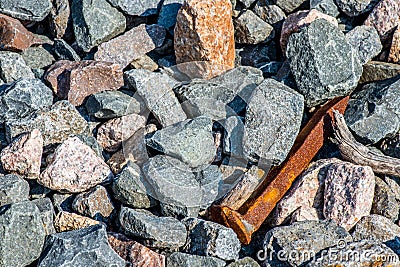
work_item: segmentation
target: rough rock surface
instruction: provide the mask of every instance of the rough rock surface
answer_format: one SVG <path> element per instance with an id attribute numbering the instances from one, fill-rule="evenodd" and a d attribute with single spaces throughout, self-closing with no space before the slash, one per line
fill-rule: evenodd
<path id="1" fill-rule="evenodd" d="M 185 267 L 202 266 L 217 267 L 221 267 L 225 266 L 226 262 L 222 260 L 214 257 L 209 257 L 194 255 L 179 252 L 175 252 L 173 253 L 167 257 L 166 262 L 168 267 Z"/>
<path id="2" fill-rule="evenodd" d="M 235 42 L 243 44 L 257 44 L 268 40 L 273 37 L 273 27 L 264 21 L 255 14 L 250 10 L 245 10 L 239 17 L 234 20 L 235 34 Z"/>
<path id="3" fill-rule="evenodd" d="M 364 13 L 371 11 L 374 7 L 379 1 L 380 0 L 335 0 L 335 1 L 337 5 L 340 9 L 342 11 L 347 15 L 351 17 L 358 16 Z"/>
<path id="4" fill-rule="evenodd" d="M 210 165 L 195 174 L 196 175 L 196 179 L 200 184 L 202 192 L 202 208 L 207 209 L 217 198 L 221 190 L 222 185 L 223 181 L 223 175 L 221 171 L 217 165 Z"/>
<path id="5" fill-rule="evenodd" d="M 271 4 L 269 0 L 259 0 L 253 9 L 256 15 L 260 17 L 263 20 L 272 26 L 273 26 L 276 33 L 280 33 L 282 26 L 283 23 L 286 18 L 286 14 L 285 13 L 279 6 Z"/>
<path id="6" fill-rule="evenodd" d="M 361 78 L 359 82 L 361 84 L 370 82 L 374 82 L 391 78 L 395 77 L 395 76 L 400 74 L 400 64 L 398 64 L 376 61 L 370 61 L 363 66 L 363 73 Z"/>
<path id="7" fill-rule="evenodd" d="M 17 138 L 8 146 L 1 151 L 0 155 L 0 159 L 3 169 L 8 172 L 18 174 L 27 178 L 37 178 L 40 173 L 41 159 L 43 151 L 43 138 L 39 130 L 35 129 L 32 132 L 23 134 Z"/>
<path id="8" fill-rule="evenodd" d="M 38 207 L 40 214 L 41 219 L 46 233 L 46 235 L 52 234 L 56 232 L 54 226 L 54 217 L 55 213 L 53 205 L 50 199 L 48 198 L 39 198 L 31 201 L 33 203 Z"/>
<path id="9" fill-rule="evenodd" d="M 333 17 L 337 17 L 340 13 L 337 6 L 336 5 L 334 0 L 310 0 L 310 7 L 311 9 L 315 9 L 323 13 Z"/>
<path id="10" fill-rule="evenodd" d="M 391 45 L 388 57 L 388 61 L 391 62 L 396 63 L 400 63 L 400 26 L 399 26 L 398 26 L 395 31 L 392 38 Z M 400 21 L 399 24 L 400 25 Z"/>
<path id="11" fill-rule="evenodd" d="M 347 42 L 355 48 L 358 53 L 360 61 L 363 65 L 379 54 L 382 49 L 382 45 L 378 34 L 375 28 L 363 25 L 362 26 L 358 26 L 346 34 L 346 38 Z"/>
<path id="12" fill-rule="evenodd" d="M 381 215 L 386 217 L 394 222 L 398 220 L 400 212 L 400 200 L 398 195 L 397 197 L 396 191 L 384 180 L 378 177 L 375 177 L 375 190 L 374 197 L 372 205 L 371 213 Z"/>
<path id="13" fill-rule="evenodd" d="M 44 249 L 38 264 L 39 267 L 52 266 L 106 266 L 125 267 L 125 261 L 112 249 L 108 243 L 106 230 L 104 226 L 97 225 L 83 229 L 61 233 L 53 234 L 47 237 L 44 247 Z"/>
<path id="14" fill-rule="evenodd" d="M 311 107 L 322 103 L 329 99 L 349 94 L 355 88 L 362 73 L 362 66 L 359 60 L 358 55 L 347 42 L 343 33 L 335 26 L 323 19 L 318 19 L 305 28 L 302 32 L 292 34 L 287 47 L 287 56 L 289 60 L 290 68 L 293 74 L 300 92 L 304 95 L 307 107 Z"/>
<path id="15" fill-rule="evenodd" d="M 68 0 L 53 0 L 53 6 L 50 12 L 49 17 L 49 23 L 50 31 L 53 37 L 56 38 L 64 38 L 69 37 L 68 34 L 67 30 L 69 26 L 70 22 L 70 5 Z"/>
<path id="16" fill-rule="evenodd" d="M 291 13 L 298 8 L 307 1 L 303 0 L 276 0 L 275 3 L 275 4 L 281 8 L 287 13 Z"/>
<path id="17" fill-rule="evenodd" d="M 74 193 L 84 191 L 104 181 L 110 180 L 113 176 L 111 171 L 101 158 L 99 158 L 91 148 L 86 145 L 76 137 L 71 137 L 62 143 L 55 151 L 50 164 L 47 167 L 41 174 L 38 181 L 45 186 L 53 190 L 65 191 Z"/>
<path id="18" fill-rule="evenodd" d="M 224 153 L 236 157 L 243 157 L 243 146 L 244 124 L 244 118 L 237 116 L 231 116 L 226 119 L 223 124 L 224 128 L 224 134 L 223 145 Z"/>
<path id="19" fill-rule="evenodd" d="M 179 10 L 183 4 L 183 0 L 165 0 L 162 6 L 161 6 L 157 22 L 157 24 L 162 26 L 166 28 L 170 33 L 173 33 L 176 22 L 176 18 Z"/>
<path id="20" fill-rule="evenodd" d="M 145 210 L 138 210 L 122 207 L 119 216 L 119 221 L 124 232 L 129 236 L 140 238 L 146 246 L 162 248 L 168 247 L 173 248 L 178 248 L 184 245 L 186 241 L 187 233 L 185 226 L 175 218 L 167 217 L 158 217 Z"/>
<path id="21" fill-rule="evenodd" d="M 20 20 L 35 21 L 42 21 L 49 13 L 52 7 L 52 4 L 50 0 L 28 0 L 24 1 L 12 0 L 7 1 L 2 1 L 0 8 L 0 13 L 8 15 Z"/>
<path id="22" fill-rule="evenodd" d="M 300 128 L 300 124 L 304 106 L 304 98 L 298 93 L 283 84 L 271 79 L 266 79 L 254 90 L 248 104 L 245 118 L 246 122 L 244 131 L 243 148 L 245 156 L 253 161 L 262 160 L 270 160 L 274 164 L 280 164 L 286 157 L 294 142 Z"/>
<path id="23" fill-rule="evenodd" d="M 109 1 L 113 6 L 118 8 L 122 10 L 125 14 L 133 16 L 145 16 L 154 15 L 158 13 L 158 6 L 160 2 L 160 0 L 149 0 L 145 1 L 139 0 L 109 0 Z"/>
<path id="24" fill-rule="evenodd" d="M 95 225 L 100 224 L 100 222 L 89 218 L 87 217 L 65 211 L 60 211 L 57 215 L 54 221 L 54 226 L 57 232 L 63 232 L 81 229 L 91 226 Z"/>
<path id="25" fill-rule="evenodd" d="M 62 39 L 55 39 L 54 42 L 54 53 L 57 58 L 57 59 L 61 60 L 80 61 L 81 59 L 74 49 L 66 42 Z"/>
<path id="26" fill-rule="evenodd" d="M 21 78 L 31 79 L 35 78 L 33 73 L 29 67 L 26 64 L 22 56 L 14 52 L 2 51 L 0 54 L 0 76 L 2 80 L 6 83 L 12 82 Z"/>
<path id="27" fill-rule="evenodd" d="M 10 175 L 5 175 L 0 177 L 0 207 L 8 204 L 21 202 L 29 199 L 29 186 L 28 182 L 16 175 Z"/>
<path id="28" fill-rule="evenodd" d="M 227 267 L 260 267 L 260 266 L 255 260 L 250 257 L 245 257 L 243 258 L 238 260 L 227 265 Z"/>

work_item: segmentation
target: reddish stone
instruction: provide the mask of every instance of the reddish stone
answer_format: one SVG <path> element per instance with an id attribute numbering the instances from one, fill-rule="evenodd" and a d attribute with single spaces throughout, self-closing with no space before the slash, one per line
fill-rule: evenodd
<path id="1" fill-rule="evenodd" d="M 113 211 L 114 207 L 109 196 L 105 187 L 99 185 L 89 191 L 78 194 L 74 200 L 72 206 L 75 211 L 83 215 L 88 216 L 95 219 L 105 219 L 109 218 Z"/>
<path id="2" fill-rule="evenodd" d="M 400 63 L 400 27 L 399 25 L 393 35 L 391 46 L 388 58 L 388 61 L 391 62 L 396 63 Z"/>
<path id="3" fill-rule="evenodd" d="M 50 30 L 54 38 L 58 38 L 60 39 L 64 37 L 65 37 L 66 32 L 68 25 L 70 14 L 70 8 L 69 1 L 67 0 L 53 0 L 53 6 L 51 12 L 50 10 L 49 18 L 49 22 Z"/>
<path id="4" fill-rule="evenodd" d="M 19 20 L 12 18 L 2 14 L 0 14 L 0 44 L 1 48 L 5 50 L 16 51 L 22 51 L 26 49 L 35 44 L 40 44 L 43 42 L 35 36 L 25 28 Z"/>
<path id="5" fill-rule="evenodd" d="M 74 213 L 70 213 L 65 211 L 60 211 L 62 212 L 58 213 L 54 221 L 54 226 L 57 232 L 60 232 L 76 230 L 99 224 L 100 222 Z"/>

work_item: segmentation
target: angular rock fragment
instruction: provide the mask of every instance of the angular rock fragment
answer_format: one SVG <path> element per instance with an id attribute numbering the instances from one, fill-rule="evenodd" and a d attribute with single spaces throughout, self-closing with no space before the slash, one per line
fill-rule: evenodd
<path id="1" fill-rule="evenodd" d="M 306 2 L 305 0 L 276 0 L 275 3 L 278 6 L 284 10 L 287 14 L 292 12 Z"/>
<path id="2" fill-rule="evenodd" d="M 158 217 L 145 210 L 138 210 L 122 207 L 119 216 L 119 221 L 124 232 L 129 236 L 140 238 L 146 246 L 161 248 L 178 248 L 183 246 L 186 242 L 187 232 L 185 226 L 175 218 L 167 217 Z"/>
<path id="3" fill-rule="evenodd" d="M 40 71 L 44 71 L 41 69 L 44 69 L 50 66 L 55 60 L 55 59 L 51 53 L 42 46 L 38 46 L 36 47 L 31 47 L 22 52 L 22 56 L 27 66 L 34 70 L 36 69 L 40 69 Z"/>
<path id="4" fill-rule="evenodd" d="M 55 39 L 54 42 L 54 52 L 57 58 L 60 60 L 80 61 L 81 59 L 79 56 L 72 47 L 67 44 L 63 39 Z"/>
<path id="5" fill-rule="evenodd" d="M 202 208 L 207 209 L 217 198 L 221 189 L 223 181 L 223 175 L 221 171 L 217 165 L 210 165 L 200 171 L 196 173 L 196 179 L 200 184 L 201 189 L 202 193 Z"/>
<path id="6" fill-rule="evenodd" d="M 126 26 L 126 21 L 124 16 L 115 8 L 111 6 L 107 0 L 72 0 L 71 13 L 73 21 L 73 26 L 76 40 L 79 46 L 83 51 L 88 52 L 94 47 L 102 43 L 111 39 L 124 31 Z"/>
<path id="7" fill-rule="evenodd" d="M 156 71 L 159 67 L 157 63 L 153 61 L 153 59 L 146 55 L 144 55 L 134 60 L 129 64 L 135 69 L 145 69 L 151 71 Z"/>
<path id="8" fill-rule="evenodd" d="M 38 208 L 40 213 L 40 215 L 45 231 L 46 235 L 52 234 L 56 232 L 54 226 L 54 217 L 55 213 L 54 208 L 50 199 L 48 198 L 40 198 L 30 201 L 35 204 Z"/>
<path id="9" fill-rule="evenodd" d="M 399 196 L 397 196 L 396 191 L 384 180 L 378 177 L 375 177 L 375 190 L 374 197 L 372 205 L 371 213 L 381 215 L 393 221 L 394 222 L 398 220 L 400 212 L 400 207 Z"/>
<path id="10" fill-rule="evenodd" d="M 360 84 L 374 82 L 392 78 L 400 74 L 400 64 L 389 63 L 385 62 L 374 61 L 370 61 L 363 66 L 363 73 L 361 78 L 359 82 Z"/>
<path id="11" fill-rule="evenodd" d="M 73 212 L 72 208 L 72 204 L 75 197 L 75 195 L 66 193 L 68 194 L 57 193 L 57 192 L 52 195 L 52 202 L 54 207 L 57 214 L 62 211 Z"/>
<path id="12" fill-rule="evenodd" d="M 263 160 L 271 160 L 273 164 L 280 164 L 286 157 L 294 142 L 300 128 L 300 124 L 304 106 L 304 100 L 303 96 L 283 84 L 271 79 L 266 79 L 254 90 L 247 107 L 244 132 L 243 145 L 243 149 L 245 156 L 249 159 L 254 161 Z"/>
<path id="13" fill-rule="evenodd" d="M 179 252 L 175 252 L 173 253 L 167 257 L 166 262 L 168 267 L 187 267 L 200 266 L 217 267 L 221 267 L 225 266 L 226 262 L 222 260 L 214 257 L 209 257 L 194 255 Z"/>
<path id="14" fill-rule="evenodd" d="M 396 30 L 393 35 L 391 43 L 391 45 L 388 57 L 388 62 L 399 63 L 400 63 L 400 23 L 399 21 L 399 26 L 397 26 Z"/>
<path id="15" fill-rule="evenodd" d="M 0 13 L 8 15 L 20 20 L 33 21 L 42 21 L 49 13 L 52 7 L 52 4 L 50 0 L 28 0 L 24 1 L 12 0 L 7 1 L 2 1 L 0 8 Z"/>
<path id="16" fill-rule="evenodd" d="M 54 226 L 57 232 L 63 232 L 81 229 L 91 226 L 95 225 L 100 224 L 100 222 L 89 218 L 87 217 L 65 211 L 60 211 L 57 215 L 54 221 Z"/>
<path id="17" fill-rule="evenodd" d="M 280 33 L 282 26 L 283 23 L 286 18 L 286 14 L 285 13 L 279 6 L 271 4 L 269 0 L 258 0 L 253 10 L 256 15 L 269 24 L 274 27 L 276 33 Z"/>
<path id="18" fill-rule="evenodd" d="M 380 0 L 335 0 L 336 4 L 340 9 L 342 11 L 347 15 L 351 17 L 359 16 L 360 15 L 367 12 L 371 11 L 374 7 L 379 1 Z"/>
<path id="19" fill-rule="evenodd" d="M 29 194 L 29 184 L 23 179 L 16 175 L 9 174 L 11 175 L 5 175 L 0 177 L 0 207 L 8 204 L 22 202 L 28 200 Z"/>
<path id="20" fill-rule="evenodd" d="M 244 124 L 244 118 L 237 116 L 231 116 L 225 120 L 224 125 L 224 137 L 223 144 L 224 153 L 236 157 L 243 157 L 243 146 Z"/>
<path id="21" fill-rule="evenodd" d="M 336 5 L 334 0 L 310 0 L 310 9 L 315 9 L 323 13 L 333 17 L 337 17 L 340 14 L 337 6 Z"/>
<path id="22" fill-rule="evenodd" d="M 235 42 L 243 44 L 257 44 L 262 42 L 267 41 L 271 38 L 273 38 L 273 27 L 261 19 L 255 14 L 252 11 L 248 10 L 244 12 L 238 17 L 234 20 L 235 34 Z"/>
<path id="23" fill-rule="evenodd" d="M 363 25 L 362 26 L 358 26 L 346 34 L 346 38 L 347 42 L 355 48 L 358 53 L 360 61 L 363 65 L 379 54 L 382 49 L 382 45 L 378 34 L 374 28 Z"/>
<path id="24" fill-rule="evenodd" d="M 39 267 L 52 266 L 65 266 L 69 265 L 80 266 L 108 266 L 123 267 L 125 266 L 125 262 L 110 246 L 107 240 L 107 235 L 105 227 L 100 225 L 97 225 L 78 230 L 61 233 L 53 234 L 47 237 L 41 257 L 37 266 Z"/>
<path id="25" fill-rule="evenodd" d="M 343 33 L 336 27 L 324 19 L 319 19 L 314 21 L 302 31 L 291 35 L 287 48 L 287 56 L 289 60 L 290 68 L 295 78 L 298 89 L 305 97 L 306 105 L 309 107 L 315 106 L 335 97 L 347 95 L 356 87 L 362 72 L 362 66 L 359 60 L 358 55 L 347 42 Z"/>
<path id="26" fill-rule="evenodd" d="M 157 22 L 157 24 L 162 26 L 167 29 L 170 33 L 173 33 L 176 22 L 176 18 L 179 10 L 181 7 L 184 1 L 182 0 L 164 0 L 162 6 L 161 6 Z"/>
<path id="27" fill-rule="evenodd" d="M 35 129 L 32 132 L 23 134 L 16 139 L 8 146 L 1 151 L 0 155 L 0 159 L 3 169 L 8 172 L 18 174 L 27 178 L 35 179 L 39 176 L 40 172 L 41 161 L 43 150 L 43 138 L 39 130 Z"/>
<path id="28" fill-rule="evenodd" d="M 238 260 L 234 262 L 226 266 L 228 267 L 260 267 L 260 266 L 255 260 L 250 257 L 245 257 L 243 258 Z"/>
<path id="29" fill-rule="evenodd" d="M 49 23 L 50 31 L 53 37 L 56 38 L 62 39 L 63 38 L 68 37 L 69 32 L 67 32 L 67 28 L 69 27 L 70 19 L 70 5 L 68 0 L 53 0 L 53 6 L 50 12 L 49 17 Z"/>
<path id="30" fill-rule="evenodd" d="M 31 79 L 35 78 L 33 73 L 29 67 L 26 64 L 22 56 L 16 53 L 12 52 L 2 51 L 0 54 L 0 76 L 2 80 L 6 83 L 12 82 L 21 78 Z"/>
<path id="31" fill-rule="evenodd" d="M 118 8 L 122 10 L 125 14 L 133 16 L 145 16 L 154 15 L 158 13 L 158 6 L 160 2 L 160 0 L 149 0 L 145 1 L 137 0 L 109 0 L 109 1 L 113 6 Z"/>
<path id="32" fill-rule="evenodd" d="M 86 145 L 76 137 L 71 137 L 62 143 L 55 151 L 51 161 L 47 167 L 41 174 L 38 180 L 39 183 L 53 190 L 72 192 L 75 193 L 84 191 L 102 182 L 109 180 L 113 177 L 112 172 L 102 159 L 98 157 L 92 149 Z"/>
<path id="33" fill-rule="evenodd" d="M 103 152 L 104 152 L 102 147 L 101 146 L 93 136 L 89 134 L 90 135 L 84 134 L 76 134 L 78 135 L 74 135 L 79 138 L 82 142 L 88 146 L 95 152 L 97 156 L 103 159 L 104 159 Z"/>

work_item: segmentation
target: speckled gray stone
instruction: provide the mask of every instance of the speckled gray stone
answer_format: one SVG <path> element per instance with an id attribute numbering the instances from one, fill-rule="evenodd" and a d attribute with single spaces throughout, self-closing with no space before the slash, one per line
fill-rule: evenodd
<path id="1" fill-rule="evenodd" d="M 375 28 L 363 25 L 362 26 L 358 26 L 346 34 L 346 39 L 350 45 L 352 45 L 357 52 L 358 50 L 359 59 L 363 65 L 369 61 L 380 53 L 382 49 L 382 45 L 378 33 Z"/>
<path id="2" fill-rule="evenodd" d="M 283 22 L 286 18 L 286 14 L 285 13 L 279 6 L 273 4 L 272 5 L 270 0 L 259 0 L 253 9 L 255 14 L 261 18 L 263 20 L 269 24 L 274 27 L 275 31 L 276 34 L 280 33 Z"/>
<path id="3" fill-rule="evenodd" d="M 395 190 L 391 188 L 391 186 L 384 180 L 378 177 L 375 177 L 375 187 L 374 200 L 373 198 L 371 213 L 381 215 L 386 217 L 394 222 L 398 220 L 400 212 L 400 196 L 397 195 Z"/>
<path id="4" fill-rule="evenodd" d="M 340 9 L 342 11 L 347 15 L 351 17 L 358 16 L 364 13 L 371 11 L 374 7 L 379 1 L 380 0 L 335 0 L 335 2 Z"/>
<path id="5" fill-rule="evenodd" d="M 144 1 L 140 0 L 107 0 L 115 7 L 117 7 L 125 13 L 125 14 L 133 16 L 145 16 L 154 15 L 158 13 L 158 8 L 161 1 L 159 0 L 148 0 Z"/>
<path id="6" fill-rule="evenodd" d="M 255 260 L 250 257 L 245 257 L 227 265 L 227 267 L 260 267 L 260 266 Z"/>
<path id="7" fill-rule="evenodd" d="M 178 252 L 174 252 L 166 258 L 166 266 L 169 267 L 199 267 L 203 266 L 212 267 L 221 267 L 225 266 L 226 262 L 222 260 L 214 257 L 209 257 L 194 255 Z"/>
<path id="8" fill-rule="evenodd" d="M 0 51 L 0 76 L 2 80 L 6 83 L 12 82 L 21 78 L 31 79 L 36 78 L 31 70 L 27 65 L 24 59 L 20 54 L 12 52 L 4 51 Z"/>
<path id="9" fill-rule="evenodd" d="M 10 174 L 8 175 L 0 176 L 0 207 L 8 204 L 15 203 L 23 201 L 28 200 L 29 194 L 29 183 L 17 175 Z"/>
<path id="10" fill-rule="evenodd" d="M 50 0 L 27 0 L 23 1 L 15 0 L 5 0 L 0 3 L 0 12 L 20 20 L 35 21 L 42 21 L 49 13 L 52 7 L 52 4 Z"/>
<path id="11" fill-rule="evenodd" d="M 54 52 L 57 57 L 59 60 L 63 60 L 80 61 L 81 59 L 79 56 L 71 46 L 62 39 L 55 39 L 54 42 Z"/>
<path id="12" fill-rule="evenodd" d="M 54 221 L 55 213 L 53 205 L 50 199 L 48 198 L 39 198 L 31 201 L 38 207 L 40 213 L 40 217 L 42 221 L 46 234 L 47 235 L 55 233 L 56 231 L 54 227 Z"/>
<path id="13" fill-rule="evenodd" d="M 276 2 L 275 4 L 284 10 L 287 14 L 291 13 L 299 7 L 306 2 L 308 1 L 306 0 L 278 0 L 274 1 Z"/>
<path id="14" fill-rule="evenodd" d="M 335 0 L 310 0 L 310 9 L 315 9 L 325 14 L 329 15 L 333 17 L 337 17 L 340 13 L 334 1 Z"/>
<path id="15" fill-rule="evenodd" d="M 101 146 L 97 141 L 92 135 L 81 134 L 77 134 L 76 137 L 78 137 L 81 141 L 92 149 L 96 154 L 96 155 L 104 160 L 103 152 L 103 148 Z"/>
<path id="16" fill-rule="evenodd" d="M 42 46 L 39 46 L 35 47 L 30 47 L 21 53 L 21 54 L 27 65 L 28 66 L 32 69 L 43 69 L 50 66 L 55 60 L 55 59 L 51 52 L 50 52 Z"/>
<path id="17" fill-rule="evenodd" d="M 234 19 L 235 35 L 235 42 L 242 44 L 257 44 L 263 42 L 265 42 L 274 37 L 273 27 L 260 18 L 254 13 L 250 10 L 246 10 L 237 18 Z"/>
<path id="18" fill-rule="evenodd" d="M 307 107 L 311 107 L 324 103 L 326 100 L 341 96 L 350 94 L 356 87 L 362 73 L 362 66 L 359 60 L 357 53 L 346 40 L 344 34 L 336 27 L 329 22 L 323 19 L 317 19 L 298 33 L 294 33 L 290 36 L 287 48 L 287 55 L 291 70 L 295 78 L 299 91 L 304 95 Z"/>
<path id="19" fill-rule="evenodd" d="M 201 188 L 202 194 L 202 208 L 205 209 L 209 207 L 216 199 L 221 189 L 223 182 L 223 175 L 221 171 L 217 165 L 210 165 L 195 174 L 196 175 L 196 179 L 199 183 Z"/>

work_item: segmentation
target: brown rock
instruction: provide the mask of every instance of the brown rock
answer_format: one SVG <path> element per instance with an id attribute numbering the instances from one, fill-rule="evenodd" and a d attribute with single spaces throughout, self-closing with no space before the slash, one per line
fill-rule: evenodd
<path id="1" fill-rule="evenodd" d="M 392 78 L 400 74 L 400 65 L 391 63 L 376 61 L 370 61 L 363 66 L 363 73 L 359 82 L 360 83 L 367 83 L 374 82 L 387 79 Z"/>
<path id="2" fill-rule="evenodd" d="M 288 41 L 291 34 L 297 32 L 308 25 L 312 22 L 318 19 L 324 19 L 331 23 L 337 27 L 338 27 L 338 23 L 336 18 L 325 14 L 315 9 L 308 11 L 299 11 L 288 16 L 284 22 L 282 28 L 280 42 L 281 48 L 284 54 L 285 54 Z"/>
<path id="3" fill-rule="evenodd" d="M 56 95 L 63 99 L 68 99 L 69 102 L 75 106 L 80 106 L 89 95 L 108 90 L 116 90 L 124 85 L 122 68 L 118 65 L 109 62 L 93 61 L 89 60 L 76 62 L 72 61 L 60 60 L 49 68 L 45 75 L 45 79 L 50 83 Z"/>
<path id="4" fill-rule="evenodd" d="M 113 211 L 114 207 L 112 203 L 105 187 L 99 185 L 87 192 L 84 192 L 77 195 L 72 204 L 72 208 L 77 212 L 83 215 L 97 220 L 101 220 L 109 218 Z"/>
<path id="5" fill-rule="evenodd" d="M 43 143 L 44 143 L 42 135 L 39 130 L 35 129 L 29 133 L 25 133 L 21 135 L 5 148 L 1 151 L 0 158 L 3 169 L 8 172 L 21 175 L 27 178 L 37 178 L 40 174 L 41 159 L 43 151 Z"/>
<path id="6" fill-rule="evenodd" d="M 54 38 L 58 38 L 61 39 L 66 36 L 65 35 L 67 30 L 69 20 L 70 12 L 70 8 L 69 1 L 67 0 L 53 0 L 53 6 L 50 12 L 49 17 L 49 24 L 51 33 Z"/>
<path id="7" fill-rule="evenodd" d="M 158 64 L 153 61 L 149 56 L 145 55 L 133 60 L 130 64 L 133 68 L 138 69 L 145 69 L 150 71 L 154 71 L 158 69 Z"/>
<path id="8" fill-rule="evenodd" d="M 62 212 L 58 213 L 54 221 L 54 226 L 57 232 L 71 231 L 74 230 L 85 228 L 94 225 L 99 224 L 100 222 L 74 213 L 70 213 L 65 211 L 60 211 Z"/>
<path id="9" fill-rule="evenodd" d="M 78 137 L 70 137 L 59 146 L 57 148 L 51 158 L 51 162 L 41 174 L 38 180 L 39 183 L 53 190 L 63 191 L 75 193 L 81 192 L 93 187 L 102 182 L 112 179 L 113 176 L 111 171 L 101 158 L 97 156 L 93 150 L 82 142 Z"/>
<path id="10" fill-rule="evenodd" d="M 117 233 L 108 233 L 108 241 L 110 245 L 118 255 L 128 262 L 128 266 L 135 266 L 158 267 L 165 267 L 165 257 L 134 241 L 129 239 L 125 236 L 121 234 Z"/>
<path id="11" fill-rule="evenodd" d="M 2 14 L 0 14 L 0 26 L 1 30 L 0 37 L 0 44 L 1 48 L 5 50 L 16 51 L 22 51 L 26 49 L 35 44 L 40 44 L 43 42 L 38 38 L 36 37 L 23 26 L 19 20 L 12 18 Z"/>
<path id="12" fill-rule="evenodd" d="M 398 63 L 400 63 L 400 27 L 399 25 L 393 35 L 392 40 L 391 46 L 389 54 L 388 59 L 389 62 Z"/>
<path id="13" fill-rule="evenodd" d="M 234 39 L 234 29 L 232 19 L 232 3 L 228 0 L 211 0 L 207 1 L 199 0 L 186 0 L 183 4 L 178 13 L 174 36 L 174 44 L 176 59 L 178 64 L 196 61 L 205 62 L 199 65 L 193 64 L 186 64 L 181 66 L 180 70 L 184 72 L 193 72 L 208 78 L 216 76 L 225 71 L 234 67 L 235 54 Z"/>

